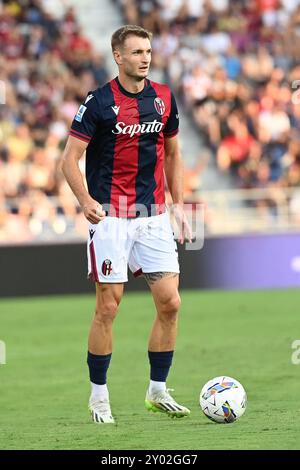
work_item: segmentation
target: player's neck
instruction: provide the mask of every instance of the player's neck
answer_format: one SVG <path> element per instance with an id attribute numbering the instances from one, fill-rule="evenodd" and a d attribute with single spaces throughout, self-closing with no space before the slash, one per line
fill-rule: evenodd
<path id="1" fill-rule="evenodd" d="M 144 88 L 145 84 L 145 80 L 137 81 L 132 78 L 122 74 L 119 74 L 118 79 L 123 88 L 128 92 L 131 93 L 135 94 L 141 92 Z"/>

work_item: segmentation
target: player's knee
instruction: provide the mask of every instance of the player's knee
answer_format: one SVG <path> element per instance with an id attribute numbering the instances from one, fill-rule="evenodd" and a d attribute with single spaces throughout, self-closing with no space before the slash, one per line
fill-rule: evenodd
<path id="1" fill-rule="evenodd" d="M 180 308 L 181 302 L 181 300 L 179 294 L 166 298 L 161 304 L 161 310 L 160 308 L 161 314 L 165 317 L 166 317 L 171 320 L 176 320 L 177 318 L 177 314 Z"/>
<path id="2" fill-rule="evenodd" d="M 118 306 L 118 302 L 114 300 L 109 300 L 104 302 L 100 305 L 97 305 L 95 315 L 95 320 L 102 323 L 108 323 L 113 321 L 117 314 Z"/>

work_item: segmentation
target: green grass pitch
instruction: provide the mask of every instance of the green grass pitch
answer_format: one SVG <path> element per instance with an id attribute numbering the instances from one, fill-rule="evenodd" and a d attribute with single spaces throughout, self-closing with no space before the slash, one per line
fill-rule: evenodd
<path id="1" fill-rule="evenodd" d="M 86 361 L 86 342 L 94 305 L 93 295 L 0 300 L 0 339 L 6 343 L 7 363 L 0 366 L 0 449 L 129 449 L 160 450 L 181 449 L 185 450 L 216 449 L 300 449 L 300 365 L 292 364 L 292 342 L 300 337 L 300 323 L 299 316 L 300 292 L 296 290 L 250 292 L 182 291 L 182 305 L 180 317 L 178 342 L 172 370 L 167 385 L 175 389 L 174 398 L 191 408 L 191 417 L 173 421 L 165 415 L 150 413 L 143 407 L 149 372 L 147 353 L 147 341 L 154 310 L 151 294 L 125 293 L 114 328 L 114 351 L 109 376 L 109 384 L 112 407 L 118 425 L 96 425 L 90 419 L 87 408 L 89 389 Z M 201 412 L 198 403 L 200 389 L 207 380 L 222 374 L 236 378 L 244 385 L 248 396 L 248 406 L 245 414 L 238 422 L 227 425 L 219 425 L 209 421 Z"/>

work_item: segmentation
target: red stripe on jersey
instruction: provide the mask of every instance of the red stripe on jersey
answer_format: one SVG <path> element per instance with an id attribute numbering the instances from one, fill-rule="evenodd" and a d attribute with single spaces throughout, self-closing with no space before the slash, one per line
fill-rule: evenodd
<path id="1" fill-rule="evenodd" d="M 154 194 L 154 199 L 156 205 L 157 203 L 159 208 L 157 213 L 161 213 L 165 211 L 161 209 L 164 207 L 165 197 L 164 167 L 164 135 L 161 131 L 157 140 L 156 149 L 157 159 L 154 174 L 155 180 L 157 185 Z M 171 111 L 171 91 L 167 85 L 163 85 L 150 81 L 151 86 L 153 87 L 158 97 L 162 99 L 164 103 L 165 107 L 165 111 L 162 117 L 162 121 L 165 126 Z"/>
<path id="2" fill-rule="evenodd" d="M 88 139 L 91 139 L 91 137 L 74 129 L 71 129 L 71 132 L 73 132 L 79 135 Z"/>
<path id="3" fill-rule="evenodd" d="M 140 133 L 136 134 L 132 137 L 128 134 L 118 133 L 116 139 L 113 166 L 110 203 L 114 207 L 117 217 L 136 217 L 135 207 L 136 197 L 136 179 L 138 171 L 138 163 L 139 137 Z M 120 90 L 116 80 L 111 80 L 111 89 L 114 96 L 115 106 L 119 108 L 117 116 L 117 122 L 135 124 L 139 124 L 139 118 L 138 103 L 137 99 L 125 96 Z M 119 197 L 126 198 L 120 200 Z M 129 214 L 127 209 L 131 209 Z"/>
<path id="4" fill-rule="evenodd" d="M 91 139 L 90 137 L 82 135 L 83 134 L 79 135 L 81 134 L 74 131 L 75 130 L 70 130 L 69 135 L 70 135 L 85 142 L 89 143 Z"/>
<path id="5" fill-rule="evenodd" d="M 91 266 L 92 274 L 94 283 L 95 282 L 99 282 L 96 259 L 95 251 L 93 242 L 92 241 L 89 245 L 90 254 Z"/>

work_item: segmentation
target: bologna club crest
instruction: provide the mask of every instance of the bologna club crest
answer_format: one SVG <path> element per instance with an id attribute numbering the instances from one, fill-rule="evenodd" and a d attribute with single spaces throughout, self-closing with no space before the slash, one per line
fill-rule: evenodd
<path id="1" fill-rule="evenodd" d="M 165 111 L 165 105 L 162 99 L 158 97 L 156 97 L 154 101 L 154 106 L 158 114 L 163 115 Z"/>
<path id="2" fill-rule="evenodd" d="M 102 272 L 104 276 L 109 276 L 111 274 L 112 270 L 112 264 L 111 260 L 107 259 L 105 259 L 102 264 Z"/>

